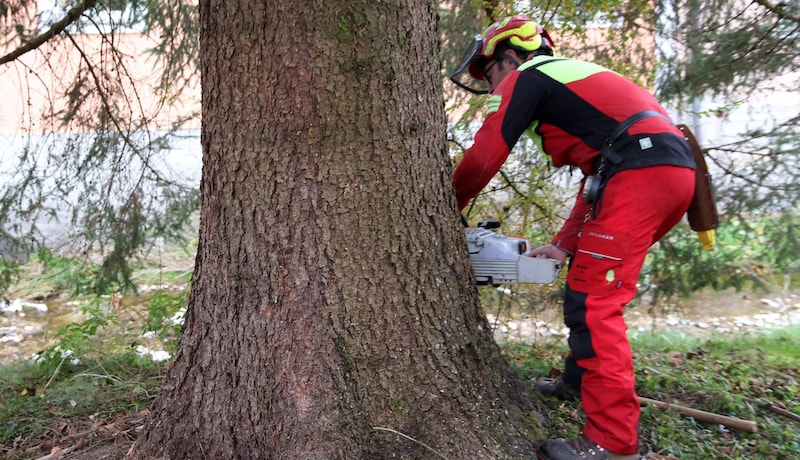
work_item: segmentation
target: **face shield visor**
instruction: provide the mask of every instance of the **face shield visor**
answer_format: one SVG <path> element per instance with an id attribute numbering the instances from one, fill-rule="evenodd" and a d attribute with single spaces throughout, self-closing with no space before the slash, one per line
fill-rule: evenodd
<path id="1" fill-rule="evenodd" d="M 484 59 L 478 55 L 483 45 L 481 35 L 479 34 L 474 37 L 472 42 L 456 68 L 449 76 L 450 80 L 459 87 L 475 94 L 487 94 L 489 89 L 489 84 L 483 77 L 483 70 L 481 64 Z"/>

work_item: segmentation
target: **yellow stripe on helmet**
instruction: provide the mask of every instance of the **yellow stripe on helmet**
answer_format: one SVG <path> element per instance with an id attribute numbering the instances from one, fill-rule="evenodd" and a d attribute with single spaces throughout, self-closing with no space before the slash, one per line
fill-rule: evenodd
<path id="1" fill-rule="evenodd" d="M 538 32 L 538 28 L 534 22 L 525 22 L 522 26 L 499 33 L 486 42 L 485 47 L 482 54 L 487 57 L 492 56 L 497 44 L 507 39 L 512 45 L 523 49 L 527 51 L 533 51 L 541 47 L 543 43 L 543 39 Z M 508 23 L 511 18 L 506 18 L 496 29 L 500 29 Z"/>

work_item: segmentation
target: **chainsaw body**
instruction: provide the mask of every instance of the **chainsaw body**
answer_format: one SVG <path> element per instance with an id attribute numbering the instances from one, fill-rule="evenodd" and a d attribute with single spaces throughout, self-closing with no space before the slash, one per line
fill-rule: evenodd
<path id="1" fill-rule="evenodd" d="M 533 258 L 525 255 L 530 249 L 530 243 L 527 239 L 502 235 L 489 229 L 499 227 L 499 223 L 490 221 L 479 223 L 477 228 L 466 228 L 465 231 L 470 259 L 473 269 L 477 284 L 482 285 L 497 285 L 511 283 L 550 284 L 556 279 L 563 265 L 557 259 Z"/>

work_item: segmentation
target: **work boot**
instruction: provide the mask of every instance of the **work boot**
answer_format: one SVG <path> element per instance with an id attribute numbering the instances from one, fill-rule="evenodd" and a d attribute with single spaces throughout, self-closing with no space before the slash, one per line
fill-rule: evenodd
<path id="1" fill-rule="evenodd" d="M 638 454 L 618 454 L 610 452 L 601 447 L 590 440 L 583 435 L 576 438 L 567 440 L 559 439 L 547 440 L 538 448 L 538 460 L 641 460 L 642 457 Z"/>
<path id="2" fill-rule="evenodd" d="M 545 441 L 538 449 L 538 456 L 540 460 L 606 460 L 609 458 L 605 449 L 594 443 L 583 435 L 578 436 L 580 437 L 566 440 L 562 439 L 553 439 Z"/>
<path id="3" fill-rule="evenodd" d="M 537 381 L 535 385 L 536 390 L 546 397 L 554 396 L 562 400 L 577 400 L 581 399 L 580 391 L 568 386 L 561 378 L 554 379 L 550 378 L 545 378 Z"/>

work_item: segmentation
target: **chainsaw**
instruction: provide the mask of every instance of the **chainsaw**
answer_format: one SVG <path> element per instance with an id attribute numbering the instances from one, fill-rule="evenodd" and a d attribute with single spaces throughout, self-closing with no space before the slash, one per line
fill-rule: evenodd
<path id="1" fill-rule="evenodd" d="M 501 284 L 517 283 L 549 284 L 555 281 L 562 267 L 562 263 L 556 259 L 534 258 L 525 255 L 531 248 L 528 239 L 503 235 L 491 230 L 500 226 L 498 221 L 480 221 L 476 228 L 468 227 L 465 231 L 470 259 L 477 284 L 497 286 Z"/>

